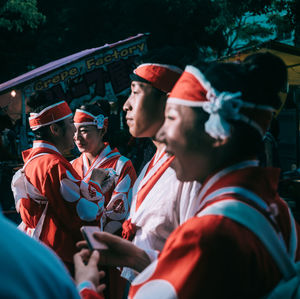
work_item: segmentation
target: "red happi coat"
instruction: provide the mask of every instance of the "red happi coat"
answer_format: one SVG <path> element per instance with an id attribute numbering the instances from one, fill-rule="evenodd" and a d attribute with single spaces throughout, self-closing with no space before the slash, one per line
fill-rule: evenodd
<path id="1" fill-rule="evenodd" d="M 72 263 L 74 254 L 77 250 L 75 244 L 83 238 L 80 232 L 80 227 L 84 225 L 99 225 L 101 216 L 103 212 L 104 197 L 99 186 L 94 183 L 87 184 L 82 181 L 71 165 L 59 152 L 52 143 L 44 141 L 34 141 L 33 148 L 23 152 L 23 158 L 25 163 L 29 161 L 25 168 L 26 183 L 24 187 L 27 194 L 27 198 L 23 197 L 19 200 L 20 208 L 20 212 L 23 223 L 22 227 L 25 232 L 31 235 L 31 230 L 36 230 L 38 225 L 40 228 L 40 232 L 37 237 L 44 243 L 53 249 L 64 262 Z M 34 159 L 30 160 L 33 156 L 37 156 Z"/>
<path id="2" fill-rule="evenodd" d="M 133 282 L 129 294 L 131 298 L 144 298 L 149 293 L 153 297 L 170 298 L 259 298 L 266 294 L 278 283 L 282 276 L 270 254 L 254 233 L 232 220 L 223 216 L 209 215 L 200 217 L 196 215 L 175 230 L 169 237 L 159 258 L 143 271 Z M 243 201 L 255 208 L 274 220 L 278 231 L 282 236 L 288 250 L 289 246 L 292 221 L 294 221 L 290 216 L 287 205 L 277 194 L 277 186 L 279 174 L 279 170 L 272 168 L 263 169 L 257 166 L 257 161 L 244 161 L 221 171 L 206 180 L 201 190 L 200 197 L 200 206 L 201 210 L 215 202 L 230 199 Z M 268 209 L 264 210 L 254 202 L 249 200 L 237 193 L 222 194 L 220 189 L 233 186 L 249 190 L 261 198 Z M 295 254 L 295 260 L 300 260 L 300 249 L 298 243 Z M 296 223 L 297 236 L 299 241 L 299 227 Z"/>
<path id="3" fill-rule="evenodd" d="M 90 166 L 88 160 L 84 153 L 79 157 L 71 162 L 73 167 L 85 182 L 89 182 L 91 173 L 94 168 L 113 169 L 117 174 L 115 181 L 111 188 L 105 193 L 105 197 L 104 212 L 102 218 L 102 226 L 103 230 L 112 233 L 114 233 L 121 229 L 123 221 L 126 219 L 130 209 L 132 194 L 132 187 L 136 179 L 136 173 L 131 161 L 122 155 L 115 149 L 111 149 L 108 143 L 105 143 L 105 147 L 99 155 L 98 155 Z"/>

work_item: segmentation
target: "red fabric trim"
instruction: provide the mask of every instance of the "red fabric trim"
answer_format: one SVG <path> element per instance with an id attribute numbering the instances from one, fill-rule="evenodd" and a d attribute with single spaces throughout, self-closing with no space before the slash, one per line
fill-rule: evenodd
<path id="1" fill-rule="evenodd" d="M 139 191 L 137 195 L 136 208 L 136 212 L 147 195 L 156 183 L 158 180 L 170 165 L 174 158 L 175 157 L 170 157 L 170 158 L 165 161 L 165 162 L 158 170 L 145 184 Z M 152 160 L 150 164 L 146 173 L 147 173 L 152 166 L 153 160 Z"/>
<path id="2" fill-rule="evenodd" d="M 122 227 L 123 231 L 122 232 L 122 237 L 127 240 L 129 240 L 131 241 L 135 235 L 136 231 L 136 225 L 130 221 L 132 220 L 130 219 L 123 221 Z"/>
<path id="3" fill-rule="evenodd" d="M 194 75 L 190 73 L 185 71 L 175 85 L 169 97 L 171 98 L 175 98 L 180 99 L 184 102 L 186 100 L 196 102 L 208 102 L 207 98 L 206 97 L 207 92 L 205 88 L 201 85 L 199 81 Z"/>
<path id="4" fill-rule="evenodd" d="M 40 114 L 37 114 L 36 118 L 32 115 L 29 120 L 30 128 L 33 129 L 34 127 L 44 125 L 53 122 L 58 121 L 63 118 L 70 114 L 72 114 L 72 112 L 69 106 L 66 102 L 61 102 L 63 103 L 53 105 L 53 107 L 49 106 L 48 108 L 44 109 L 45 111 Z"/>
<path id="5" fill-rule="evenodd" d="M 95 118 L 88 114 L 83 112 L 84 111 L 80 111 L 76 110 L 74 117 L 74 123 L 79 123 L 90 122 L 94 122 Z"/>
<path id="6" fill-rule="evenodd" d="M 100 294 L 93 290 L 85 288 L 81 291 L 80 292 L 81 298 L 86 299 L 105 299 L 104 295 L 102 294 Z"/>
<path id="7" fill-rule="evenodd" d="M 177 72 L 171 68 L 169 68 L 166 66 L 159 65 L 153 64 L 144 64 L 146 65 L 141 65 L 134 70 L 134 73 L 140 77 L 150 82 L 152 86 L 166 93 L 170 92 L 172 89 L 174 85 L 181 75 L 181 73 Z"/>

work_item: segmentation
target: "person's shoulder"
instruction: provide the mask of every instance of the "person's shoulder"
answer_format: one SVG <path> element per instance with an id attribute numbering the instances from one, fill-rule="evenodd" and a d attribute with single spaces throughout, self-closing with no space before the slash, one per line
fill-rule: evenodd
<path id="1" fill-rule="evenodd" d="M 227 237 L 234 238 L 235 235 L 243 234 L 243 230 L 239 231 L 239 229 L 242 227 L 230 219 L 224 216 L 220 215 L 206 215 L 200 217 L 196 215 L 185 222 L 179 227 L 177 233 L 184 238 L 189 238 L 193 236 L 199 239 L 199 241 L 203 239 L 207 241 L 212 239 L 216 239 L 222 237 Z"/>
<path id="2" fill-rule="evenodd" d="M 1 251 L 0 260 L 1 268 L 0 270 L 2 283 L 1 284 L 1 294 L 15 297 L 19 294 L 26 294 L 30 297 L 47 298 L 60 298 L 68 294 L 73 296 L 69 298 L 80 298 L 76 293 L 76 289 L 67 272 L 65 267 L 56 255 L 47 247 L 29 237 L 15 227 L 15 225 L 1 215 L 0 218 L 0 225 L 1 237 L 0 241 Z M 12 284 L 18 285 L 18 288 L 13 289 Z"/>
<path id="3" fill-rule="evenodd" d="M 83 161 L 81 154 L 80 156 L 70 161 L 70 164 L 75 168 L 79 166 L 81 167 L 82 165 L 82 159 Z"/>

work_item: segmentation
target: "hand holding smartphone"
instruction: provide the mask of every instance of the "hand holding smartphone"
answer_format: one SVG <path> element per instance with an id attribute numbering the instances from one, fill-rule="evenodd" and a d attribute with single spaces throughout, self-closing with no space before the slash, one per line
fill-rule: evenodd
<path id="1" fill-rule="evenodd" d="M 89 249 L 93 251 L 93 250 L 104 251 L 102 250 L 107 250 L 109 249 L 107 245 L 104 243 L 102 243 L 97 240 L 93 237 L 93 234 L 96 232 L 101 232 L 100 228 L 97 226 L 84 226 L 80 229 L 84 238 L 87 242 Z"/>

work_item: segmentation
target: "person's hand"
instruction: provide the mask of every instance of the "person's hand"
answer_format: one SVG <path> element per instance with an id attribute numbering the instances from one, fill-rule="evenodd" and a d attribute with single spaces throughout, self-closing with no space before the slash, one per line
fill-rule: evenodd
<path id="1" fill-rule="evenodd" d="M 102 232 L 98 233 L 93 233 L 94 238 L 100 242 L 104 243 L 110 248 L 107 250 L 101 250 L 100 255 L 99 264 L 101 265 L 120 266 L 118 267 L 124 266 L 129 267 L 140 272 L 146 268 L 151 262 L 148 256 L 144 251 L 133 244 L 129 241 L 117 236 L 111 234 L 106 232 Z M 80 248 L 86 247 L 87 245 L 85 241 L 77 242 L 77 246 Z"/>
<path id="2" fill-rule="evenodd" d="M 91 176 L 91 180 L 98 183 L 101 187 L 102 185 L 102 184 L 109 175 L 109 172 L 107 170 L 99 168 L 94 168 L 92 171 Z"/>
<path id="3" fill-rule="evenodd" d="M 105 288 L 105 284 L 100 284 L 100 281 L 105 275 L 104 271 L 99 271 L 97 266 L 99 261 L 99 252 L 95 251 L 91 254 L 89 250 L 83 249 L 74 255 L 73 260 L 74 258 L 75 274 L 75 281 L 77 285 L 85 281 L 89 281 L 94 284 L 98 293 L 102 293 Z"/>
<path id="4" fill-rule="evenodd" d="M 101 186 L 103 194 L 104 193 L 105 193 L 110 190 L 110 189 L 113 185 L 115 183 L 115 179 L 117 175 L 118 176 L 116 172 L 112 169 L 106 169 L 107 173 L 107 175 L 104 180 L 103 179 Z"/>

